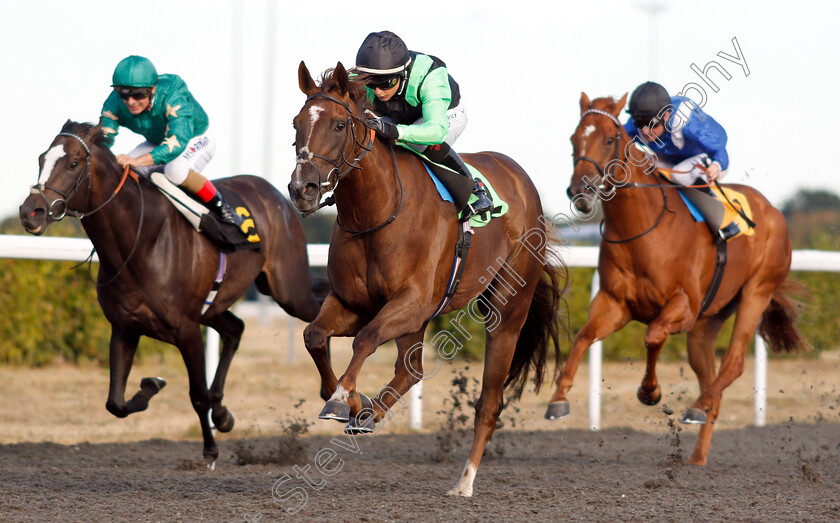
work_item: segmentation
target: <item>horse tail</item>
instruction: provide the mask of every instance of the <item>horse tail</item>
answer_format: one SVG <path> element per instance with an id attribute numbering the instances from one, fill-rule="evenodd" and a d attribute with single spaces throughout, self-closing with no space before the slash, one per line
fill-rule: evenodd
<path id="1" fill-rule="evenodd" d="M 551 345 L 555 346 L 554 361 L 555 367 L 559 366 L 561 353 L 560 346 L 561 333 L 568 339 L 570 329 L 567 321 L 561 323 L 558 318 L 561 310 L 568 310 L 564 295 L 568 288 L 568 271 L 564 262 L 557 256 L 547 250 L 548 256 L 532 299 L 526 320 L 520 332 L 510 369 L 504 387 L 511 392 L 514 399 L 520 397 L 528 380 L 530 368 L 533 367 L 535 390 L 538 393 L 542 384 Z"/>
<path id="2" fill-rule="evenodd" d="M 799 350 L 807 351 L 811 349 L 810 345 L 801 335 L 796 326 L 796 322 L 798 310 L 803 305 L 800 301 L 793 299 L 790 295 L 803 295 L 807 293 L 807 289 L 802 284 L 789 280 L 776 289 L 770 303 L 762 315 L 761 321 L 758 327 L 758 332 L 765 340 L 774 353 L 786 352 L 790 353 Z"/>

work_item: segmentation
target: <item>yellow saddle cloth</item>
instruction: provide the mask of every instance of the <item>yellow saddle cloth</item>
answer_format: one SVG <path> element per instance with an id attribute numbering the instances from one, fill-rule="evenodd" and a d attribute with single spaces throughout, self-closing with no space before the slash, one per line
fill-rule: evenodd
<path id="1" fill-rule="evenodd" d="M 750 236 L 754 234 L 754 229 L 747 220 L 753 221 L 753 216 L 748 199 L 745 194 L 728 187 L 716 185 L 710 187 L 714 196 L 722 206 L 724 211 L 720 226 L 721 230 L 731 229 L 737 227 L 737 233 L 728 239 L 740 236 Z M 680 192 L 681 196 L 693 215 L 699 221 L 707 220 L 697 207 Z M 657 170 L 663 177 L 671 181 L 671 173 L 666 170 Z"/>

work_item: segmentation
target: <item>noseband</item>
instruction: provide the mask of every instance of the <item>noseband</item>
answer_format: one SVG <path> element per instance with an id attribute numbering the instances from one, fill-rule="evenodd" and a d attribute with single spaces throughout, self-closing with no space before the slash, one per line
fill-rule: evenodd
<path id="1" fill-rule="evenodd" d="M 357 121 L 363 124 L 367 130 L 368 128 L 363 119 L 356 115 L 348 104 L 338 99 L 323 93 L 318 93 L 308 96 L 305 103 L 317 98 L 324 98 L 340 105 L 348 111 L 349 115 L 346 121 L 345 144 L 339 158 L 334 160 L 310 151 L 306 145 L 299 151 L 296 160 L 299 165 L 308 164 L 312 166 L 318 174 L 319 182 L 322 178 L 320 170 L 312 159 L 317 158 L 333 166 L 327 176 L 325 181 L 319 183 L 326 188 L 324 192 L 334 191 L 340 180 L 352 171 L 361 169 L 359 164 L 366 154 L 371 150 L 374 139 L 373 130 L 370 130 L 369 138 L 366 144 L 359 141 L 355 126 L 352 121 Z M 333 204 L 333 200 L 329 198 L 319 205 L 319 208 Z M 355 148 L 353 161 L 348 161 L 348 152 Z"/>

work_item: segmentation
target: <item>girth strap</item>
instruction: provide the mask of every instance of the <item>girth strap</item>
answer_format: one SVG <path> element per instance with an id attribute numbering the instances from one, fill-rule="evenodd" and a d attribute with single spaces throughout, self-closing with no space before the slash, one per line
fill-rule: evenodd
<path id="1" fill-rule="evenodd" d="M 205 301 L 202 311 L 202 316 L 214 301 L 226 274 L 226 252 L 219 250 L 219 264 L 217 274 L 211 287 L 211 289 Z"/>
<path id="2" fill-rule="evenodd" d="M 455 251 L 455 257 L 447 290 L 442 300 L 434 313 L 429 317 L 427 321 L 432 319 L 445 309 L 458 289 L 465 268 L 468 255 L 471 244 L 471 237 L 474 232 L 470 226 L 468 219 L 467 221 L 459 223 L 459 233 Z"/>
<path id="3" fill-rule="evenodd" d="M 717 251 L 714 270 L 711 282 L 701 303 L 700 311 L 697 317 L 699 319 L 711 304 L 715 297 L 722 280 L 727 260 L 727 243 L 723 238 L 715 237 L 715 241 L 717 246 Z"/>

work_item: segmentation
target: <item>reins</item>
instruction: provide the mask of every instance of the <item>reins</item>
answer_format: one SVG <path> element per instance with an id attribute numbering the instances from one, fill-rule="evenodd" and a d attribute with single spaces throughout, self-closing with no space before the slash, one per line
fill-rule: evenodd
<path id="1" fill-rule="evenodd" d="M 316 93 L 307 97 L 306 102 L 316 98 L 324 98 L 340 105 L 348 111 L 347 126 L 345 145 L 339 159 L 333 160 L 321 155 L 309 151 L 307 147 L 303 147 L 297 157 L 297 164 L 309 163 L 316 171 L 321 181 L 321 170 L 312 162 L 312 158 L 318 158 L 333 166 L 325 181 L 321 182 L 321 186 L 327 186 L 326 192 L 335 191 L 341 179 L 354 170 L 362 170 L 359 164 L 366 155 L 372 149 L 375 138 L 375 133 L 362 118 L 354 114 L 352 107 L 348 104 L 336 98 L 323 93 Z M 400 198 L 395 211 L 389 218 L 377 225 L 360 231 L 345 228 L 336 217 L 336 224 L 343 231 L 354 237 L 376 231 L 383 228 L 391 223 L 396 219 L 402 208 L 404 200 L 404 189 L 398 169 L 396 157 L 392 144 L 388 144 L 395 173 L 400 190 Z M 369 139 L 366 144 L 359 141 L 354 120 L 360 122 L 368 132 Z M 319 204 L 319 209 L 336 204 L 332 194 Z M 347 152 L 352 147 L 358 147 L 354 154 L 355 157 L 352 162 L 347 160 Z M 346 168 L 342 169 L 346 164 Z"/>
<path id="2" fill-rule="evenodd" d="M 86 260 L 72 267 L 71 269 L 78 267 L 88 262 L 89 279 L 98 286 L 106 286 L 112 283 L 121 273 L 135 252 L 138 245 L 143 223 L 144 211 L 144 199 L 138 176 L 131 172 L 130 166 L 125 166 L 123 173 L 117 186 L 104 202 L 91 211 L 87 212 L 76 211 L 68 208 L 67 199 L 77 192 L 86 178 L 88 185 L 88 197 L 89 199 L 92 182 L 91 170 L 92 153 L 87 143 L 78 135 L 67 132 L 61 132 L 56 136 L 65 136 L 73 138 L 79 142 L 86 152 L 85 166 L 81 174 L 76 181 L 71 191 L 66 194 L 48 185 L 39 183 L 31 187 L 30 193 L 39 195 L 44 201 L 46 205 L 48 216 L 52 217 L 54 221 L 59 221 L 68 215 L 81 219 L 94 215 L 101 210 L 113 200 L 122 189 L 130 173 L 132 178 L 137 184 L 141 202 L 139 219 L 132 248 L 119 267 L 114 275 L 104 283 L 98 282 L 93 278 L 91 269 L 93 256 L 96 251 L 94 247 Z M 62 196 L 50 203 L 43 192 L 46 188 Z M 58 202 L 62 202 L 65 207 L 59 215 L 53 214 L 53 206 Z"/>

